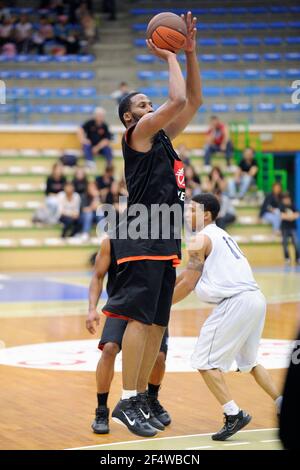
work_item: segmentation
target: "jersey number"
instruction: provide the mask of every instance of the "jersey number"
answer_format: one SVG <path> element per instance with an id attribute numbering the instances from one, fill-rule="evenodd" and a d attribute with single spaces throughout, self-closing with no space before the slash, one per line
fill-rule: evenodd
<path id="1" fill-rule="evenodd" d="M 244 258 L 244 255 L 240 249 L 232 238 L 223 236 L 223 239 L 236 259 L 240 259 L 242 255 Z"/>

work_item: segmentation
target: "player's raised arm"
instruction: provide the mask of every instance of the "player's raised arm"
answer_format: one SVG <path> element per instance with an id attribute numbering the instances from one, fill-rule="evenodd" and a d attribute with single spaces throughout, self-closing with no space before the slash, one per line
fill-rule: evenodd
<path id="1" fill-rule="evenodd" d="M 186 103 L 181 112 L 174 115 L 174 119 L 166 126 L 163 128 L 171 140 L 173 139 L 182 132 L 192 119 L 203 102 L 202 97 L 202 89 L 199 65 L 196 50 L 196 21 L 197 21 L 196 17 L 192 17 L 192 13 L 188 12 L 186 16 L 182 15 L 182 18 L 186 21 L 187 29 L 187 40 L 185 50 L 187 71 L 186 86 Z"/>
<path id="2" fill-rule="evenodd" d="M 136 144 L 147 142 L 150 142 L 152 138 L 158 131 L 166 126 L 174 117 L 174 115 L 179 114 L 184 107 L 186 102 L 186 89 L 185 82 L 176 54 L 167 50 L 157 48 L 150 38 L 147 42 L 148 47 L 152 53 L 163 60 L 167 61 L 169 70 L 169 96 L 167 101 L 154 112 L 150 112 L 143 116 L 138 122 L 132 134 L 132 141 Z"/>
<path id="3" fill-rule="evenodd" d="M 95 323 L 98 327 L 99 323 L 100 317 L 96 310 L 97 308 L 98 301 L 102 292 L 103 286 L 103 281 L 105 276 L 108 271 L 111 261 L 110 241 L 109 238 L 105 238 L 101 243 L 101 247 L 98 253 L 96 258 L 94 271 L 89 288 L 89 310 L 86 322 L 86 327 L 91 334 L 96 334 Z"/>

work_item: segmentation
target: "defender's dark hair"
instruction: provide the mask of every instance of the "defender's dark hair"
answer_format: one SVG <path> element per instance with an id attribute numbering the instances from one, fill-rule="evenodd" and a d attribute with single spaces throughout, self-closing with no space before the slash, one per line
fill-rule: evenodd
<path id="1" fill-rule="evenodd" d="M 141 93 L 139 92 L 131 92 L 131 93 L 127 95 L 121 100 L 119 104 L 118 111 L 119 117 L 124 126 L 126 127 L 126 125 L 125 121 L 123 117 L 126 112 L 130 111 L 131 102 L 131 98 L 136 95 Z"/>
<path id="2" fill-rule="evenodd" d="M 220 209 L 220 205 L 218 199 L 211 193 L 204 193 L 196 195 L 191 200 L 199 204 L 202 204 L 204 208 L 204 211 L 208 211 L 211 212 L 212 220 L 214 221 L 217 217 L 219 213 Z"/>

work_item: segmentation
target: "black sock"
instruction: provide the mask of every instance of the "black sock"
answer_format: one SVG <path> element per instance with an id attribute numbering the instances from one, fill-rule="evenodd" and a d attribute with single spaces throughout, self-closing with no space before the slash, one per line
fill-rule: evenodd
<path id="1" fill-rule="evenodd" d="M 159 390 L 160 386 L 161 385 L 156 385 L 149 383 L 148 386 L 148 394 L 151 396 L 157 397 L 158 395 Z"/>
<path id="2" fill-rule="evenodd" d="M 97 397 L 98 403 L 98 407 L 103 406 L 107 407 L 107 401 L 109 393 L 101 393 L 99 394 L 98 392 Z"/>

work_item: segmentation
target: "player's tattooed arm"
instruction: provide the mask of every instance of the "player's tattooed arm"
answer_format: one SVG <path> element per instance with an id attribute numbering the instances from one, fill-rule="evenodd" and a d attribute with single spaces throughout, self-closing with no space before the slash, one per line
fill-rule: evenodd
<path id="1" fill-rule="evenodd" d="M 189 261 L 187 265 L 187 270 L 195 271 L 196 272 L 200 273 L 200 277 L 203 271 L 204 265 L 204 257 L 203 252 L 204 251 L 201 250 L 197 251 L 189 251 Z"/>

